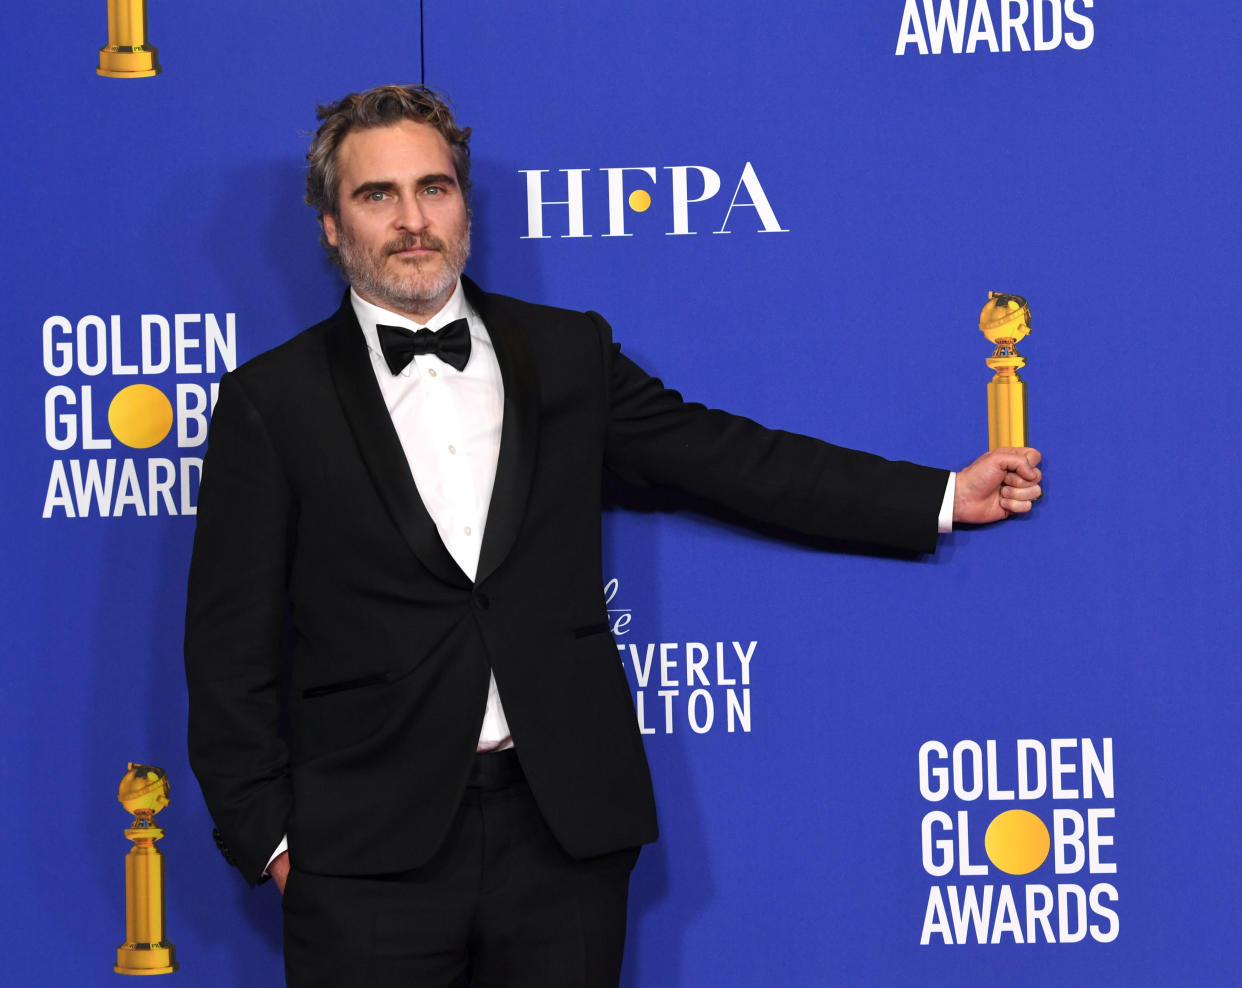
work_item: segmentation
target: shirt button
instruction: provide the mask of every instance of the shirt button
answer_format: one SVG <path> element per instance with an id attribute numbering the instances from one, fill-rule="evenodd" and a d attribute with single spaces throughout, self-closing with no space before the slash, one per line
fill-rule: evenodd
<path id="1" fill-rule="evenodd" d="M 429 376 L 433 378 L 437 376 L 437 372 L 434 368 L 430 368 L 428 371 Z"/>
<path id="2" fill-rule="evenodd" d="M 464 530 L 464 534 L 468 536 L 472 535 L 472 528 L 469 526 L 465 526 Z"/>
<path id="3" fill-rule="evenodd" d="M 455 454 L 456 452 L 455 446 L 450 444 L 448 447 L 448 450 L 450 454 Z"/>

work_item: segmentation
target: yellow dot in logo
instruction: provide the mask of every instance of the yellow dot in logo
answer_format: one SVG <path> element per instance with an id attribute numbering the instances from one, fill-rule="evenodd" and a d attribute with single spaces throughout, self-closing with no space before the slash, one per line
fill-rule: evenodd
<path id="1" fill-rule="evenodd" d="M 173 421 L 173 410 L 170 401 L 159 389 L 147 384 L 134 384 L 122 389 L 111 402 L 108 413 L 108 422 L 113 433 L 120 442 L 132 448 L 143 449 L 150 448 L 164 439 L 171 429 Z"/>
<path id="2" fill-rule="evenodd" d="M 1047 827 L 1039 817 L 1026 810 L 1014 809 L 1002 813 L 995 818 L 988 827 L 985 836 L 985 847 L 988 857 L 998 869 L 1012 875 L 1024 875 L 1033 872 L 1046 860 L 1050 847 L 1050 837 Z"/>
<path id="3" fill-rule="evenodd" d="M 652 201 L 649 193 L 644 190 L 635 190 L 629 195 L 628 200 L 630 208 L 636 212 L 645 212 L 650 206 Z"/>

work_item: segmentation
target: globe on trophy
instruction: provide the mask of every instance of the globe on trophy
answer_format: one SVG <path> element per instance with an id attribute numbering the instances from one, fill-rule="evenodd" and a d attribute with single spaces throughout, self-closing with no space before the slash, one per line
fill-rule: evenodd
<path id="1" fill-rule="evenodd" d="M 1026 385 L 1017 372 L 1026 365 L 1026 359 L 1017 352 L 1016 343 L 1031 333 L 1031 316 L 1027 299 L 1017 295 L 989 291 L 989 297 L 980 314 L 979 328 L 996 349 L 985 363 L 996 372 L 987 387 L 988 405 L 989 448 L 1008 447 L 1024 447 L 1028 445 Z"/>
<path id="2" fill-rule="evenodd" d="M 165 940 L 164 914 L 165 910 L 164 859 L 154 842 L 165 836 L 163 830 L 155 825 L 154 816 L 169 804 L 170 788 L 167 775 L 162 768 L 131 762 L 119 785 L 118 800 L 134 818 L 124 834 L 134 844 L 125 859 L 126 889 L 126 941 L 117 948 L 117 961 L 113 970 L 120 974 L 147 975 L 170 973 L 177 970 L 174 945 Z"/>

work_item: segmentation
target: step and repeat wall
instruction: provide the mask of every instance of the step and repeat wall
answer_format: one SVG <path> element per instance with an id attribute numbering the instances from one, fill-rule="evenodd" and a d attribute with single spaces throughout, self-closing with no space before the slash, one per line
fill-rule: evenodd
<path id="1" fill-rule="evenodd" d="M 10 12 L 4 170 L 9 312 L 3 337 L 5 688 L 0 695 L 8 984 L 105 985 L 124 934 L 125 813 L 115 793 L 129 760 L 165 767 L 173 798 L 164 812 L 168 931 L 186 984 L 273 985 L 281 980 L 279 902 L 271 885 L 250 891 L 214 849 L 208 815 L 187 764 L 181 642 L 185 584 L 207 425 L 221 374 L 329 314 L 343 287 L 316 244 L 316 219 L 300 198 L 315 105 L 380 83 L 421 79 L 449 94 L 474 135 L 474 279 L 488 290 L 604 314 L 632 358 L 690 398 L 783 428 L 917 462 L 958 469 L 987 448 L 988 344 L 977 325 L 989 289 L 1028 297 L 1034 330 L 1024 342 L 1031 443 L 1043 451 L 1047 495 L 1029 517 L 943 536 L 934 555 L 914 559 L 797 543 L 661 492 L 610 490 L 602 586 L 655 779 L 663 834 L 634 871 L 625 986 L 1226 984 L 1239 982 L 1239 657 L 1237 333 L 1238 6 L 1221 0 L 1181 5 L 1138 0 L 874 0 L 868 2 L 563 4 L 369 0 L 147 5 L 159 76 L 120 80 L 95 74 L 109 28 L 105 0 Z"/>

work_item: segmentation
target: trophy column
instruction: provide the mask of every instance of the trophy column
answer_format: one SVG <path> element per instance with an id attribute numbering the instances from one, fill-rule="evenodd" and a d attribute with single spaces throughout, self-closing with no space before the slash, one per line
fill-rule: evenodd
<path id="1" fill-rule="evenodd" d="M 165 903 L 164 858 L 154 843 L 165 835 L 155 824 L 153 816 L 168 804 L 170 787 L 165 772 L 157 767 L 129 763 L 129 770 L 121 781 L 117 799 L 135 816 L 125 835 L 134 844 L 125 860 L 126 886 L 126 941 L 117 948 L 117 961 L 113 970 L 120 974 L 147 975 L 170 973 L 177 970 L 174 945 L 165 941 L 164 907 Z"/>

